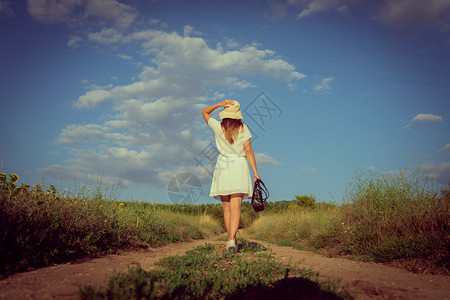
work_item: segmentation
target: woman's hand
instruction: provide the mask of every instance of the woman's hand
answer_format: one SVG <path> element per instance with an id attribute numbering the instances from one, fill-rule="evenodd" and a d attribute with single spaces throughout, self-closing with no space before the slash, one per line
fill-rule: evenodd
<path id="1" fill-rule="evenodd" d="M 254 177 L 254 184 L 258 178 L 259 180 L 260 178 L 258 174 L 255 174 Z"/>
<path id="2" fill-rule="evenodd" d="M 220 106 L 225 107 L 225 108 L 231 106 L 229 105 L 234 105 L 234 101 L 232 100 L 227 99 L 219 103 Z"/>

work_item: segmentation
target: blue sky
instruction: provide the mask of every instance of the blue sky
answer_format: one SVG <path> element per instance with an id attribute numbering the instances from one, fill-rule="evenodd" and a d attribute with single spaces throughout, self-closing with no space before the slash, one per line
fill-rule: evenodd
<path id="1" fill-rule="evenodd" d="M 19 174 L 21 183 L 33 185 L 42 182 L 64 188 L 72 188 L 77 185 L 96 185 L 97 177 L 106 185 L 119 184 L 120 199 L 172 203 L 168 193 L 174 178 L 188 178 L 179 174 L 190 174 L 200 182 L 201 193 L 196 194 L 195 203 L 215 202 L 209 197 L 211 160 L 205 154 L 213 138 L 212 132 L 202 120 L 201 109 L 226 98 L 240 101 L 244 117 L 254 136 L 253 146 L 260 175 L 271 192 L 270 201 L 293 199 L 295 195 L 315 195 L 319 200 L 340 202 L 357 169 L 370 169 L 382 172 L 407 168 L 419 168 L 445 185 L 450 181 L 450 0 L 418 1 L 414 0 L 354 1 L 332 0 L 243 1 L 45 0 L 12 1 L 0 0 L 0 50 L 1 119 L 0 146 L 3 162 L 3 172 Z M 189 193 L 189 186 L 182 186 L 178 193 Z"/>

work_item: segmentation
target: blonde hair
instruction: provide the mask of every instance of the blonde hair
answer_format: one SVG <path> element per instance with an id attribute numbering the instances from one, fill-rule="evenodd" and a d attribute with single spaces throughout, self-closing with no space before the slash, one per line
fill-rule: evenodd
<path id="1" fill-rule="evenodd" d="M 236 138 L 238 137 L 240 130 L 243 130 L 243 124 L 241 120 L 239 119 L 224 118 L 221 123 L 221 127 L 222 127 L 225 134 L 225 137 L 227 141 L 231 144 L 233 144 Z"/>

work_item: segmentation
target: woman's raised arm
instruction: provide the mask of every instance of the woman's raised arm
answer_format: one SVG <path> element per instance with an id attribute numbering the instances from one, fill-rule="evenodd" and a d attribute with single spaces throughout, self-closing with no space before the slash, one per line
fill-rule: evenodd
<path id="1" fill-rule="evenodd" d="M 211 118 L 210 113 L 212 112 L 219 107 L 227 107 L 234 104 L 233 100 L 227 100 L 229 99 L 225 100 L 207 107 L 204 110 L 203 108 L 202 114 L 204 118 L 206 123 L 208 124 L 209 119 Z"/>

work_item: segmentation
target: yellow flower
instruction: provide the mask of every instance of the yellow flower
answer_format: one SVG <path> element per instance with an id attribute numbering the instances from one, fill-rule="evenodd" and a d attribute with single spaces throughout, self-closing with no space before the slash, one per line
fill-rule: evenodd
<path id="1" fill-rule="evenodd" d="M 123 209 L 125 205 L 122 203 L 121 203 L 117 205 L 119 206 L 118 207 L 122 209 L 122 207 Z"/>
<path id="2" fill-rule="evenodd" d="M 14 183 L 15 183 L 19 180 L 19 176 L 16 174 L 10 174 L 9 177 L 10 181 Z"/>
<path id="3" fill-rule="evenodd" d="M 0 173 L 0 182 L 2 183 L 6 183 L 6 179 L 7 177 L 5 173 Z"/>

